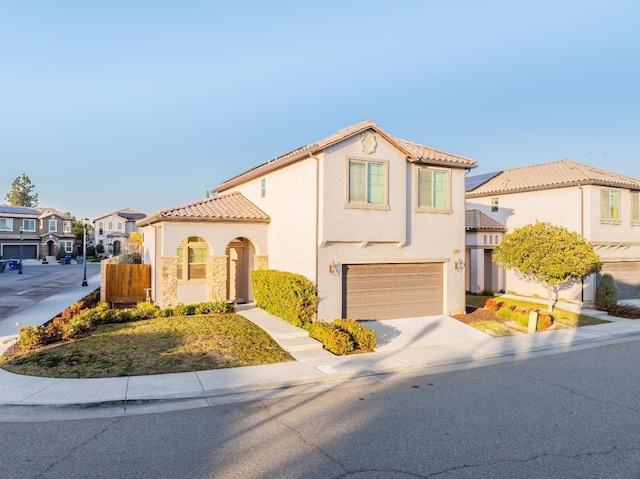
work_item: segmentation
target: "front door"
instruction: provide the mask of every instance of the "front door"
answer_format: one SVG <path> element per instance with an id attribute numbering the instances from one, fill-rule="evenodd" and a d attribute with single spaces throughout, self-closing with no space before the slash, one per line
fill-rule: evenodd
<path id="1" fill-rule="evenodd" d="M 247 278 L 245 252 L 245 248 L 244 244 L 237 242 L 233 242 L 227 247 L 228 265 L 228 281 L 227 285 L 228 297 L 228 301 L 236 303 L 243 303 L 247 301 Z"/>

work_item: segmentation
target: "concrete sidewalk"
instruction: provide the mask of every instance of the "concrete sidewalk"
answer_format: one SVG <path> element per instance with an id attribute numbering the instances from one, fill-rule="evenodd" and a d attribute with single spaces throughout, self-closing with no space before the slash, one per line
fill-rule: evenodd
<path id="1" fill-rule="evenodd" d="M 594 347 L 608 343 L 640 339 L 640 321 L 617 319 L 607 324 L 499 338 L 490 337 L 447 316 L 437 316 L 384 321 L 372 321 L 367 324 L 378 334 L 378 346 L 373 353 L 337 357 L 325 350 L 302 330 L 251 305 L 244 305 L 237 308 L 239 313 L 265 330 L 297 360 L 289 363 L 183 373 L 99 379 L 58 379 L 21 376 L 0 369 L 0 421 L 29 421 L 123 416 L 207 406 L 295 394 L 324 391 L 340 387 L 386 381 L 392 378 L 439 373 L 531 357 L 535 355 L 567 352 L 577 348 Z M 71 289 L 20 313 L 22 324 L 37 324 L 38 316 L 44 322 L 94 288 Z M 596 311 L 582 311 L 586 314 L 602 315 Z"/>

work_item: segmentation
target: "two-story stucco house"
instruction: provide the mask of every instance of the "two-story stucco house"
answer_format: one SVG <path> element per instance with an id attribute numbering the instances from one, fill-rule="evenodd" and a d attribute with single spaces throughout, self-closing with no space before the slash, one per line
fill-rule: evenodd
<path id="1" fill-rule="evenodd" d="M 117 255 L 121 253 L 127 253 L 127 240 L 132 232 L 137 231 L 136 221 L 146 218 L 146 214 L 130 208 L 126 208 L 95 218 L 93 221 L 94 228 L 93 235 L 94 244 L 102 244 L 110 254 Z"/>
<path id="2" fill-rule="evenodd" d="M 72 226 L 73 218 L 57 210 L 50 208 L 28 207 L 1 205 L 0 210 L 0 254 L 3 259 L 19 259 L 22 248 L 22 259 L 38 259 L 56 255 L 61 247 L 67 253 L 72 254 L 75 236 L 72 232 Z"/>
<path id="3" fill-rule="evenodd" d="M 253 300 L 249 274 L 251 270 L 266 268 L 302 274 L 317 285 L 319 297 L 318 318 L 325 321 L 344 316 L 356 319 L 380 319 L 456 313 L 466 309 L 463 275 L 465 222 L 465 172 L 477 166 L 475 161 L 393 137 L 369 120 L 343 129 L 328 137 L 267 162 L 226 181 L 213 190 L 214 196 L 188 204 L 160 211 L 137 223 L 143 233 L 144 262 L 152 264 L 153 299 L 162 306 L 217 299 L 239 302 Z"/>
<path id="4" fill-rule="evenodd" d="M 512 169 L 485 175 L 481 178 L 468 177 L 470 186 L 466 194 L 468 210 L 478 210 L 495 221 L 497 227 L 504 225 L 509 231 L 536 222 L 547 222 L 564 227 L 580 234 L 593 245 L 603 262 L 603 272 L 610 272 L 617 281 L 621 299 L 631 299 L 640 298 L 640 180 L 620 175 L 569 160 L 559 161 Z M 572 301 L 590 303 L 594 300 L 597 275 L 560 292 L 560 297 Z M 513 271 L 507 271 L 503 289 L 521 294 L 546 296 L 546 291 L 534 284 L 520 279 Z M 471 272 L 482 270 L 485 256 L 468 265 Z M 475 284 L 472 280 L 470 287 L 473 291 Z M 492 287 L 482 284 L 480 289 Z"/>

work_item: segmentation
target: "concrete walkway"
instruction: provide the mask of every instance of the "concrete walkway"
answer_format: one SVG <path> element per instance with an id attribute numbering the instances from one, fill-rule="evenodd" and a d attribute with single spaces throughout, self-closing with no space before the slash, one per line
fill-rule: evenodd
<path id="1" fill-rule="evenodd" d="M 238 307 L 238 313 L 255 323 L 266 331 L 297 360 L 286 363 L 184 373 L 98 379 L 64 379 L 42 378 L 18 375 L 0 369 L 0 421 L 30 421 L 123 416 L 191 408 L 310 392 L 318 392 L 340 387 L 386 381 L 392 378 L 438 373 L 520 359 L 542 354 L 553 354 L 615 342 L 640 340 L 640 321 L 617 319 L 607 324 L 499 338 L 490 337 L 447 316 L 436 316 L 384 321 L 373 321 L 366 324 L 378 334 L 378 347 L 374 353 L 338 357 L 324 350 L 302 330 L 251 305 Z M 97 287 L 98 276 L 90 279 L 90 288 L 75 287 L 23 311 L 11 318 L 10 323 L 39 324 L 46 322 L 67 306 Z M 586 314 L 603 315 L 596 311 L 582 311 Z M 1 331 L 0 335 L 11 336 L 11 331 Z"/>

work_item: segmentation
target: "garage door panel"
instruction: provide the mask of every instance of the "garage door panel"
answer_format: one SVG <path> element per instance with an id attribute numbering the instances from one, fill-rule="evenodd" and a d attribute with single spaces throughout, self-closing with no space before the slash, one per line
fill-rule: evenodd
<path id="1" fill-rule="evenodd" d="M 382 264 L 346 265 L 343 269 L 343 316 L 355 319 L 386 319 L 441 314 L 443 309 L 443 281 L 442 264 L 435 263 L 421 264 Z"/>
<path id="2" fill-rule="evenodd" d="M 20 259 L 20 245 L 5 245 L 2 250 L 2 259 Z M 23 245 L 22 250 L 22 259 L 37 259 L 37 245 Z"/>

